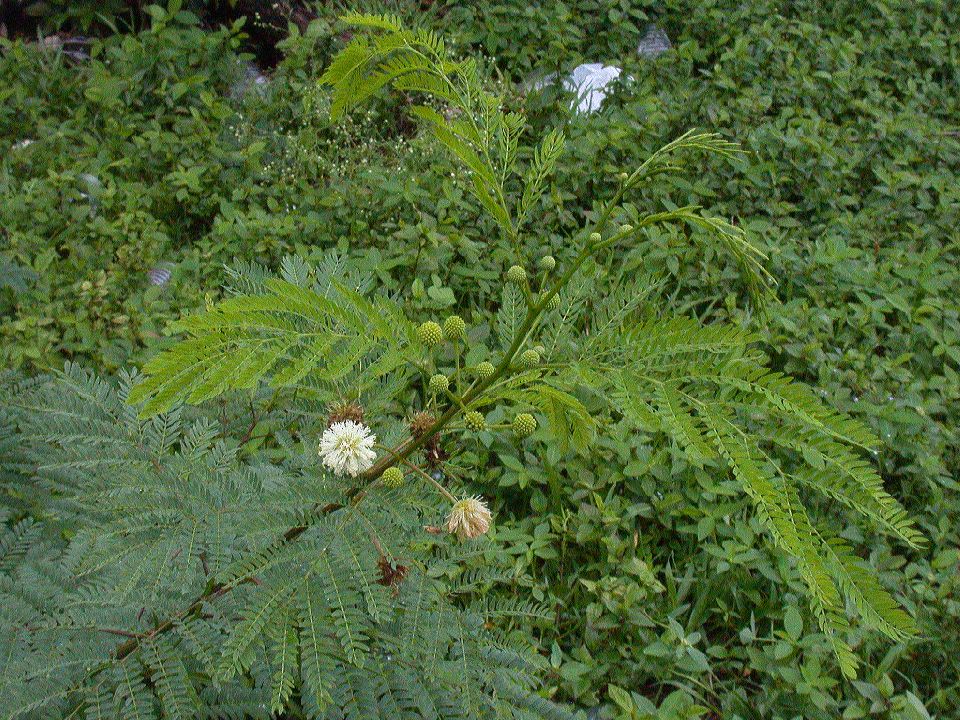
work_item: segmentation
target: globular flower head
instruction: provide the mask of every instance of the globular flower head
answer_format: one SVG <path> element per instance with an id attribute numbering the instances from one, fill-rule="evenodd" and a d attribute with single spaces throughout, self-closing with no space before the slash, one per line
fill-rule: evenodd
<path id="1" fill-rule="evenodd" d="M 531 368 L 537 366 L 540 362 L 540 355 L 535 349 L 526 349 L 520 356 L 519 361 L 521 366 L 525 368 Z"/>
<path id="2" fill-rule="evenodd" d="M 619 231 L 624 234 L 629 233 L 634 229 L 632 225 L 630 224 L 624 224 L 620 226 Z"/>
<path id="3" fill-rule="evenodd" d="M 464 417 L 465 426 L 471 431 L 478 432 L 484 429 L 486 425 L 485 419 L 482 413 L 475 411 L 469 411 Z"/>
<path id="4" fill-rule="evenodd" d="M 347 475 L 355 477 L 372 467 L 376 457 L 373 447 L 376 437 L 366 425 L 350 420 L 332 423 L 320 439 L 319 454 L 324 465 L 339 476 Z"/>
<path id="5" fill-rule="evenodd" d="M 520 413 L 515 418 L 513 422 L 513 432 L 519 437 L 524 438 L 529 436 L 537 429 L 537 422 L 534 416 L 528 413 Z"/>
<path id="6" fill-rule="evenodd" d="M 478 377 L 482 380 L 484 380 L 492 376 L 495 371 L 493 364 L 487 361 L 483 361 L 476 366 L 475 370 Z"/>
<path id="7" fill-rule="evenodd" d="M 383 485 L 389 488 L 396 488 L 402 485 L 404 478 L 403 472 L 400 468 L 393 466 L 385 470 L 381 476 L 381 481 Z"/>
<path id="8" fill-rule="evenodd" d="M 411 434 L 415 437 L 420 437 L 429 429 L 433 426 L 436 421 L 435 417 L 429 413 L 425 412 L 418 412 L 412 416 L 409 423 Z"/>
<path id="9" fill-rule="evenodd" d="M 432 376 L 429 381 L 429 388 L 432 393 L 438 394 L 445 393 L 449 387 L 449 379 L 444 375 L 439 373 Z"/>
<path id="10" fill-rule="evenodd" d="M 489 509 L 481 497 L 469 497 L 458 500 L 452 507 L 446 523 L 448 532 L 457 535 L 460 540 L 477 537 L 488 531 L 492 520 L 492 516 Z"/>
<path id="11" fill-rule="evenodd" d="M 599 243 L 602 239 L 602 234 L 595 232 L 590 234 L 590 240 L 591 244 Z"/>
<path id="12" fill-rule="evenodd" d="M 558 294 L 553 294 L 547 302 L 546 307 L 549 310 L 556 310 L 560 308 L 561 304 L 560 298 Z"/>
<path id="13" fill-rule="evenodd" d="M 364 418 L 364 408 L 355 402 L 343 401 L 330 406 L 328 420 L 328 427 L 335 423 L 347 420 L 351 420 L 358 423 L 362 423 Z"/>
<path id="14" fill-rule="evenodd" d="M 446 337 L 452 340 L 458 340 L 464 338 L 466 327 L 466 322 L 458 315 L 451 315 L 444 320 L 443 332 Z"/>
<path id="15" fill-rule="evenodd" d="M 542 270 L 549 272 L 553 270 L 556 266 L 556 262 L 555 258 L 551 255 L 546 255 L 540 259 L 539 263 Z"/>
<path id="16" fill-rule="evenodd" d="M 425 345 L 429 346 L 433 346 L 437 345 L 443 341 L 443 331 L 439 324 L 433 321 L 426 321 L 419 326 L 417 330 L 418 339 Z"/>
<path id="17" fill-rule="evenodd" d="M 526 278 L 526 272 L 524 268 L 518 265 L 513 265 L 508 270 L 506 274 L 507 280 L 512 283 L 519 284 L 523 283 Z"/>

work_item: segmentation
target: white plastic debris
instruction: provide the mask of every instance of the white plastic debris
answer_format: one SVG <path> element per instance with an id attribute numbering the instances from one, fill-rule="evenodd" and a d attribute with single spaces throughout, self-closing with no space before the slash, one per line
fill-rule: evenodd
<path id="1" fill-rule="evenodd" d="M 39 38 L 38 42 L 42 47 L 60 51 L 66 56 L 77 62 L 82 62 L 90 59 L 89 49 L 90 41 L 85 37 L 65 37 L 58 34 Z"/>
<path id="2" fill-rule="evenodd" d="M 561 88 L 576 95 L 570 107 L 578 114 L 587 114 L 599 110 L 608 93 L 608 86 L 613 82 L 618 79 L 622 71 L 620 67 L 603 65 L 602 63 L 586 63 L 578 66 L 567 76 L 560 81 Z M 538 91 L 557 83 L 559 76 L 556 72 L 526 82 L 528 90 Z"/>
<path id="3" fill-rule="evenodd" d="M 600 63 L 585 63 L 578 66 L 568 75 L 560 81 L 562 87 L 576 96 L 571 107 L 577 114 L 588 114 L 599 110 L 610 91 L 610 86 L 621 77 L 622 69 L 617 66 Z M 672 45 L 664 30 L 652 23 L 646 29 L 637 49 L 638 55 L 645 59 L 653 59 L 671 49 Z M 526 83 L 529 90 L 540 90 L 558 82 L 559 74 L 553 73 Z"/>
<path id="4" fill-rule="evenodd" d="M 86 192 L 80 193 L 85 197 L 95 195 L 99 193 L 102 189 L 102 184 L 98 177 L 90 173 L 81 173 L 80 178 L 84 183 Z"/>
<path id="5" fill-rule="evenodd" d="M 82 188 L 80 192 L 80 197 L 86 200 L 89 204 L 91 217 L 96 216 L 99 206 L 99 197 L 103 189 L 103 185 L 98 177 L 90 173 L 82 173 L 79 177 Z"/>
<path id="6" fill-rule="evenodd" d="M 170 263 L 162 263 L 147 272 L 148 278 L 151 284 L 156 286 L 163 287 L 167 285 L 171 278 L 172 274 Z"/>
<path id="7" fill-rule="evenodd" d="M 672 48 L 671 42 L 665 31 L 661 28 L 653 24 L 647 26 L 646 31 L 639 43 L 637 50 L 638 55 L 646 59 L 654 59 Z"/>
<path id="8" fill-rule="evenodd" d="M 255 85 L 264 85 L 268 83 L 268 79 L 256 66 L 249 62 L 246 67 L 246 78 Z"/>
<path id="9" fill-rule="evenodd" d="M 564 79 L 562 84 L 565 89 L 575 94 L 574 107 L 575 111 L 580 114 L 591 113 L 600 109 L 607 96 L 609 86 L 620 77 L 622 71 L 620 67 L 604 65 L 600 63 L 586 63 L 576 67 L 568 77 Z"/>
<path id="10" fill-rule="evenodd" d="M 258 95 L 262 97 L 266 94 L 268 88 L 269 78 L 261 72 L 257 66 L 252 62 L 248 62 L 243 64 L 240 75 L 231 87 L 231 94 L 236 100 L 242 97 L 252 90 Z"/>

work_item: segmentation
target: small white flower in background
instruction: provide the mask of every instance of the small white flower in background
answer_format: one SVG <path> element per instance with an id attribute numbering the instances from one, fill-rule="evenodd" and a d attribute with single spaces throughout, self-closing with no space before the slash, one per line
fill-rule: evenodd
<path id="1" fill-rule="evenodd" d="M 367 470 L 373 465 L 376 455 L 372 448 L 377 439 L 366 425 L 350 420 L 334 423 L 323 433 L 319 446 L 319 454 L 324 465 L 340 476 L 348 475 L 354 477 Z"/>
<path id="2" fill-rule="evenodd" d="M 448 532 L 456 534 L 461 540 L 476 537 L 487 532 L 490 526 L 492 518 L 490 511 L 482 498 L 478 497 L 464 498 L 454 503 L 447 520 L 447 526 Z"/>

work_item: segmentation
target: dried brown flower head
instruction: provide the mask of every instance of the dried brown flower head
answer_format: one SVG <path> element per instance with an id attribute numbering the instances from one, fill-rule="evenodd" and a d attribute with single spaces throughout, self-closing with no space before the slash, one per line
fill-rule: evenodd
<path id="1" fill-rule="evenodd" d="M 328 426 L 338 422 L 351 421 L 358 423 L 362 423 L 364 419 L 364 410 L 360 405 L 355 402 L 345 401 L 331 405 L 329 409 Z"/>
<path id="2" fill-rule="evenodd" d="M 436 422 L 436 418 L 431 414 L 427 412 L 418 412 L 411 417 L 409 424 L 411 434 L 415 437 L 420 437 Z"/>

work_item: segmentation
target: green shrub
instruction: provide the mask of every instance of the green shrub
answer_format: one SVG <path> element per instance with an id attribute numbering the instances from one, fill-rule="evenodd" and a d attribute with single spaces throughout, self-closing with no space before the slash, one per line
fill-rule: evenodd
<path id="1" fill-rule="evenodd" d="M 524 118 L 501 110 L 499 98 L 484 91 L 476 62 L 449 62 L 442 39 L 430 31 L 409 31 L 387 16 L 352 15 L 350 21 L 373 32 L 359 34 L 336 55 L 320 81 L 333 87 L 330 112 L 335 119 L 386 86 L 428 97 L 408 110 L 456 160 L 465 185 L 494 225 L 511 260 L 489 345 L 446 338 L 436 321 L 411 322 L 408 309 L 378 290 L 362 293 L 335 255 L 316 270 L 302 260 L 288 260 L 279 279 L 252 266 L 234 273 L 232 296 L 176 323 L 172 329 L 187 336 L 149 360 L 143 378 L 125 379 L 118 392 L 70 367 L 56 380 L 12 389 L 11 456 L 37 471 L 39 508 L 61 508 L 44 531 L 25 519 L 11 529 L 3 632 L 13 659 L 7 707 L 134 714 L 157 703 L 163 715 L 196 715 L 202 705 L 254 717 L 288 711 L 308 717 L 420 715 L 431 704 L 439 717 L 515 714 L 560 715 L 563 710 L 530 694 L 531 677 L 503 641 L 463 627 L 469 616 L 446 604 L 457 586 L 430 583 L 432 542 L 413 531 L 440 508 L 379 496 L 381 474 L 406 463 L 449 510 L 445 529 L 465 541 L 487 533 L 493 516 L 482 499 L 462 494 L 463 481 L 435 475 L 460 430 L 494 441 L 513 427 L 497 417 L 534 412 L 544 418 L 544 461 L 562 466 L 567 458 L 598 459 L 591 447 L 609 440 L 599 428 L 619 426 L 619 437 L 658 448 L 698 478 L 698 507 L 717 496 L 753 509 L 751 520 L 731 524 L 747 549 L 766 534 L 780 574 L 797 576 L 820 635 L 845 677 L 855 677 L 858 660 L 848 640 L 852 610 L 862 626 L 902 643 L 913 637 L 914 623 L 830 520 L 814 520 L 801 493 L 815 491 L 864 517 L 867 526 L 920 548 L 924 540 L 859 452 L 878 444 L 864 425 L 823 405 L 809 389 L 766 367 L 752 334 L 738 326 L 702 326 L 692 319 L 658 313 L 651 275 L 610 286 L 598 262 L 657 228 L 691 228 L 691 240 L 735 261 L 758 308 L 767 300 L 768 276 L 742 229 L 688 206 L 641 211 L 631 204 L 634 192 L 663 175 L 676 174 L 690 150 L 734 157 L 736 147 L 712 134 L 685 133 L 621 176 L 616 190 L 591 221 L 570 235 L 556 267 L 535 277 L 522 269 L 536 260 L 523 251 L 537 237 L 537 211 L 565 143 L 554 130 L 518 165 Z M 625 612 L 649 594 L 671 592 L 634 551 L 620 576 L 580 582 L 614 611 Z M 230 439 L 227 405 L 221 402 L 219 431 L 209 418 L 181 429 L 181 404 L 220 398 L 230 390 L 249 394 L 252 419 L 242 437 Z M 699 638 L 672 618 L 667 633 L 644 652 L 690 672 L 711 669 Z M 507 617 L 544 614 L 534 605 L 498 602 L 490 608 L 468 603 L 491 628 L 501 608 Z M 801 641 L 804 618 L 792 603 L 784 610 L 784 632 Z M 494 368 L 480 380 L 465 372 L 488 355 Z M 468 470 L 495 466 L 462 449 Z M 459 591 L 490 581 L 481 567 Z M 318 434 L 323 472 L 307 449 Z M 622 689 L 614 698 L 622 709 L 636 702 Z M 320 409 L 339 396 L 323 430 Z M 31 579 L 41 576 L 50 590 L 38 595 Z M 128 637 L 112 646 L 101 635 Z M 96 603 L 79 601 L 96 587 Z"/>
<path id="2" fill-rule="evenodd" d="M 870 662 L 857 684 L 841 683 L 827 643 L 803 614 L 801 579 L 780 554 L 755 544 L 763 531 L 744 500 L 654 435 L 641 442 L 591 395 L 577 396 L 599 423 L 590 453 L 552 448 L 544 422 L 524 444 L 484 432 L 473 435 L 457 459 L 478 469 L 470 489 L 497 498 L 492 542 L 478 558 L 433 567 L 432 574 L 463 583 L 463 598 L 533 597 L 551 617 L 501 619 L 502 627 L 530 632 L 549 661 L 548 693 L 589 706 L 605 702 L 604 716 L 645 717 L 654 703 L 664 718 L 707 712 L 724 717 L 924 717 L 918 707 L 949 717 L 960 703 L 957 589 L 957 290 L 956 252 L 958 144 L 956 37 L 942 3 L 738 3 L 722 0 L 649 4 L 579 1 L 547 4 L 487 3 L 483 15 L 466 3 L 449 4 L 430 16 L 462 57 L 487 54 L 490 66 L 515 81 L 593 60 L 623 65 L 628 76 L 598 116 L 571 117 L 556 90 L 506 97 L 535 134 L 562 125 L 568 141 L 536 214 L 538 236 L 524 248 L 530 257 L 568 257 L 568 238 L 616 190 L 616 175 L 691 126 L 716 129 L 748 151 L 729 163 L 685 158 L 691 170 L 635 190 L 639 210 L 697 203 L 745 228 L 767 254 L 780 301 L 756 324 L 735 267 L 676 227 L 652 229 L 597 264 L 593 282 L 630 291 L 638 274 L 671 292 L 656 295 L 663 311 L 758 327 L 771 367 L 812 383 L 827 401 L 866 422 L 882 442 L 876 457 L 886 488 L 917 518 L 931 549 L 915 554 L 848 523 L 832 504 L 811 499 L 819 517 L 835 517 L 836 532 L 869 551 L 863 558 L 917 619 L 921 639 L 889 646 L 857 627 L 846 637 Z M 412 317 L 443 319 L 455 304 L 466 320 L 475 351 L 464 367 L 480 367 L 498 340 L 494 310 L 511 252 L 442 161 L 439 144 L 404 120 L 405 97 L 380 97 L 336 125 L 327 119 L 329 96 L 315 82 L 339 41 L 332 17 L 291 38 L 268 83 L 241 91 L 244 68 L 236 31 L 202 32 L 190 15 L 155 11 L 147 32 L 93 41 L 93 64 L 72 64 L 56 52 L 3 41 L 0 60 L 0 327 L 5 364 L 33 368 L 57 367 L 65 355 L 110 370 L 152 354 L 168 321 L 217 299 L 227 262 L 234 292 L 250 291 L 249 281 L 293 252 L 319 267 L 335 247 L 352 284 L 402 296 Z M 653 62 L 635 59 L 634 47 L 647 21 L 664 26 L 675 48 Z M 255 424 L 231 405 L 224 437 L 243 438 Z M 8 498 L 10 525 L 40 511 L 25 497 Z M 150 287 L 145 270 L 169 262 L 174 277 L 164 289 Z M 511 425 L 514 415 L 493 410 L 483 421 L 493 427 Z M 76 3 L 55 22 L 84 20 L 87 4 Z M 265 449 L 261 429 L 250 433 L 243 452 Z M 148 94 L 129 82 L 140 74 L 154 84 Z M 497 579 L 471 581 L 472 563 Z"/>
<path id="3" fill-rule="evenodd" d="M 957 457 L 955 397 L 958 392 L 954 336 L 960 275 L 956 270 L 957 176 L 960 165 L 957 98 L 949 89 L 959 79 L 949 49 L 958 36 L 944 21 L 944 3 L 930 2 L 891 10 L 886 3 L 739 3 L 720 1 L 658 3 L 645 9 L 671 36 L 675 49 L 654 61 L 637 61 L 620 25 L 582 37 L 573 53 L 534 40 L 497 48 L 497 64 L 519 81 L 536 68 L 567 71 L 580 60 L 622 64 L 630 77 L 598 116 L 570 117 L 554 89 L 527 97 L 528 116 L 535 129 L 566 120 L 571 151 L 558 165 L 556 185 L 577 194 L 582 215 L 548 208 L 541 218 L 547 227 L 574 227 L 614 182 L 598 183 L 595 171 L 637 162 L 684 127 L 709 127 L 741 142 L 747 152 L 733 168 L 703 165 L 691 175 L 651 184 L 637 206 L 654 207 L 669 197 L 676 205 L 708 197 L 711 211 L 741 223 L 768 253 L 780 300 L 763 330 L 774 367 L 814 382 L 828 401 L 867 421 L 884 442 L 877 457 L 891 492 L 912 510 L 933 542 L 928 554 L 906 557 L 895 547 L 871 537 L 871 560 L 917 611 L 925 641 L 878 652 L 869 686 L 836 686 L 821 651 L 757 629 L 790 602 L 768 586 L 772 560 L 749 551 L 730 523 L 738 508 L 718 497 L 715 511 L 699 503 L 703 478 L 689 491 L 678 489 L 677 473 L 690 474 L 662 449 L 611 441 L 607 461 L 628 468 L 626 477 L 590 459 L 575 472 L 521 470 L 523 456 L 508 462 L 513 471 L 490 480 L 513 490 L 511 505 L 522 525 L 510 534 L 517 588 L 530 587 L 558 608 L 557 623 L 543 631 L 544 653 L 553 649 L 558 686 L 594 703 L 602 680 L 663 697 L 676 685 L 720 715 L 833 717 L 889 709 L 910 718 L 912 696 L 949 715 L 959 703 L 960 664 L 943 650 L 956 644 Z M 661 232 L 608 265 L 614 279 L 646 271 L 680 286 L 673 303 L 703 317 L 744 318 L 730 269 L 681 248 L 682 238 Z M 661 638 L 678 638 L 673 618 L 689 633 L 698 632 L 711 668 L 676 668 L 636 652 Z M 629 610 L 644 584 L 636 579 L 609 580 L 635 546 L 650 568 L 669 569 L 678 590 L 644 599 L 641 613 Z M 461 37 L 484 45 L 482 32 L 468 25 Z M 490 14 L 517 12 L 513 3 L 498 3 Z M 567 4 L 572 17 L 590 3 Z M 769 598 L 769 610 L 757 611 L 756 599 Z M 504 34 L 522 34 L 521 19 Z M 905 567 L 913 581 L 893 579 Z"/>

